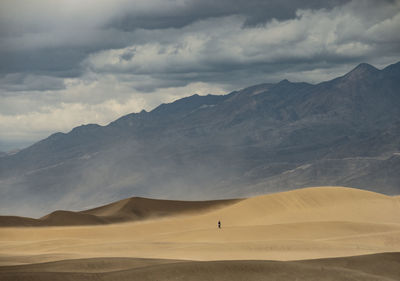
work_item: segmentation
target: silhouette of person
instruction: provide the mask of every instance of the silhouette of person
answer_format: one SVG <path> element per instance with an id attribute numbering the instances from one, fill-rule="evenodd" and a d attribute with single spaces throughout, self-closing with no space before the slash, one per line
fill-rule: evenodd
<path id="1" fill-rule="evenodd" d="M 218 221 L 218 226 L 219 230 L 221 227 L 221 223 L 222 222 Z"/>

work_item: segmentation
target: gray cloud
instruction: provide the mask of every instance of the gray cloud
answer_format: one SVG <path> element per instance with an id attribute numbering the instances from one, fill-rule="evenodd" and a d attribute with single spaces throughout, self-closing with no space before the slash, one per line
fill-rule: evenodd
<path id="1" fill-rule="evenodd" d="M 268 1 L 260 0 L 223 0 L 219 1 L 207 0 L 193 0 L 181 2 L 175 1 L 170 1 L 170 5 L 166 8 L 159 9 L 155 8 L 151 13 L 140 14 L 136 13 L 134 9 L 126 11 L 124 15 L 110 21 L 109 26 L 127 31 L 138 29 L 138 28 L 149 29 L 181 28 L 200 20 L 237 15 L 245 17 L 245 26 L 252 26 L 264 23 L 272 19 L 284 20 L 294 18 L 298 9 L 322 9 L 320 8 L 330 9 L 339 5 L 349 2 L 349 0 L 332 0 L 324 1 L 312 0 L 304 1 L 282 0 L 272 0 Z"/>
<path id="2" fill-rule="evenodd" d="M 39 91 L 58 90 L 65 89 L 64 81 L 58 77 L 44 76 L 33 75 L 24 73 L 11 73 L 7 74 L 0 78 L 0 89 L 5 90 L 5 93 L 27 91 Z"/>
<path id="3" fill-rule="evenodd" d="M 353 3 L 330 10 L 298 10 L 295 18 L 280 21 L 273 20 L 263 25 L 243 28 L 247 18 L 238 16 L 215 18 L 197 22 L 182 28 L 165 30 L 162 34 L 155 32 L 160 41 L 150 40 L 119 49 L 107 50 L 91 54 L 85 62 L 86 67 L 95 72 L 116 73 L 127 73 L 155 78 L 159 82 L 164 80 L 169 82 L 176 81 L 187 83 L 195 81 L 211 82 L 238 83 L 247 84 L 253 81 L 255 76 L 269 80 L 268 75 L 276 76 L 277 72 L 283 76 L 291 72 L 308 71 L 316 68 L 327 69 L 334 69 L 341 65 L 353 65 L 363 61 L 374 63 L 386 59 L 387 62 L 399 57 L 400 43 L 396 30 L 400 27 L 400 18 L 398 1 L 375 7 L 377 15 L 373 21 L 358 10 L 358 6 Z M 318 81 L 318 77 L 304 77 L 304 79 L 313 82 Z M 164 87 L 163 83 L 153 83 L 153 88 Z M 361 10 L 366 7 L 361 5 Z"/>
<path id="4" fill-rule="evenodd" d="M 36 1 L 34 5 L 28 1 L 21 0 L 11 1 L 6 0 L 1 2 L 0 23 L 0 34 L 2 41 L 0 48 L 0 73 L 19 72 L 26 72 L 44 74 L 63 77 L 76 77 L 82 74 L 80 63 L 85 57 L 91 53 L 101 50 L 123 47 L 142 40 L 136 36 L 132 36 L 132 31 L 139 29 L 158 29 L 181 28 L 200 20 L 205 20 L 211 18 L 239 15 L 245 18 L 244 25 L 251 25 L 265 23 L 273 18 L 282 20 L 295 17 L 297 9 L 310 9 L 331 8 L 348 1 L 344 0 L 318 1 L 307 1 L 279 0 L 269 1 L 255 0 L 217 1 L 203 0 L 179 1 L 126 1 L 122 0 L 114 1 L 89 1 L 83 5 L 69 1 L 59 1 L 55 2 L 44 0 Z"/>

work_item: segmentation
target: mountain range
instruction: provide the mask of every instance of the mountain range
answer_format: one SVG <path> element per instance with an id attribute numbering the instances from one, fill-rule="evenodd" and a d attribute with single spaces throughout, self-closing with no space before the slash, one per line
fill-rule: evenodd
<path id="1" fill-rule="evenodd" d="M 0 156 L 0 214 L 39 216 L 53 209 L 81 210 L 132 196 L 170 199 L 193 200 L 203 200 L 244 197 L 310 186 L 335 185 L 354 187 L 392 195 L 400 192 L 400 61 L 380 70 L 364 62 L 343 76 L 317 84 L 295 83 L 285 80 L 275 83 L 260 84 L 224 95 L 190 96 L 168 104 L 163 104 L 149 112 L 132 113 L 122 117 L 105 126 L 90 124 L 77 127 L 68 133 L 56 133 L 14 154 Z"/>

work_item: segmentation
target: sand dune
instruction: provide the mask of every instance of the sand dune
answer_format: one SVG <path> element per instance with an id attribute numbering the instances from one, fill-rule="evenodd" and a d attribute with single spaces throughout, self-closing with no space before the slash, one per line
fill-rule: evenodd
<path id="1" fill-rule="evenodd" d="M 400 207 L 398 200 L 389 196 L 363 190 L 339 187 L 325 187 L 323 188 L 308 188 L 250 198 L 220 211 L 218 215 L 224 218 L 225 223 L 231 224 L 250 225 L 307 221 L 352 221 L 400 223 L 400 217 L 397 215 Z"/>
<path id="2" fill-rule="evenodd" d="M 273 260 L 288 261 L 362 255 L 389 252 L 400 252 L 400 203 L 399 198 L 356 189 L 340 187 L 317 187 L 260 196 L 236 201 L 224 201 L 217 204 L 139 199 L 129 199 L 79 213 L 77 218 L 67 212 L 55 212 L 42 220 L 52 220 L 52 227 L 0 227 L 0 265 L 20 265 L 69 259 L 118 258 L 144 258 L 165 260 L 212 261 L 218 260 L 223 261 L 215 267 L 216 272 L 243 267 L 242 263 L 229 263 L 228 260 Z M 92 217 L 117 221 L 122 218 L 129 218 L 128 222 L 115 224 L 85 225 L 82 215 L 90 221 Z M 193 263 L 189 265 L 179 265 L 179 270 L 200 271 L 205 263 Z M 284 263 L 285 270 L 306 270 L 297 263 Z M 392 280 L 388 279 L 374 279 L 368 274 L 357 272 L 358 280 Z M 270 265 L 248 264 L 249 277 L 256 268 L 269 268 Z M 74 218 L 81 222 L 80 226 L 55 226 L 59 220 L 73 225 Z M 111 274 L 106 278 L 124 280 L 124 276 Z M 177 271 L 170 265 L 157 265 L 156 267 L 169 267 L 172 273 Z M 217 228 L 217 220 L 222 221 L 222 229 Z M 40 272 L 40 278 L 46 279 L 47 273 Z M 275 280 L 288 280 L 272 275 Z M 143 277 L 150 273 L 143 268 Z M 77 281 L 82 277 L 75 276 Z"/>
<path id="3" fill-rule="evenodd" d="M 150 199 L 137 197 L 134 197 L 122 200 L 103 206 L 92 209 L 78 212 L 58 210 L 51 213 L 38 219 L 24 217 L 10 216 L 0 216 L 0 227 L 25 226 L 61 226 L 84 225 L 96 225 L 134 221 L 171 216 L 190 214 L 212 210 L 227 206 L 236 203 L 241 199 L 202 201 L 186 201 Z"/>
<path id="4" fill-rule="evenodd" d="M 146 198 L 135 197 L 123 200 L 100 207 L 80 212 L 82 214 L 86 214 L 93 215 L 97 217 L 105 219 L 108 223 L 131 221 L 163 217 L 186 214 L 191 214 L 208 211 L 231 205 L 240 201 L 240 199 L 203 201 L 188 201 L 166 200 L 148 199 Z"/>
<path id="5" fill-rule="evenodd" d="M 49 263 L 7 267 L 0 267 L 0 280 L 16 280 L 20 281 L 27 280 L 33 281 L 38 280 L 42 281 L 67 280 L 138 280 L 143 281 L 152 280 L 193 280 L 197 281 L 210 280 L 228 280 L 233 281 L 238 280 L 311 281 L 330 280 L 338 281 L 342 280 L 385 281 L 393 281 L 398 280 L 400 273 L 400 253 L 386 253 L 366 256 L 361 256 L 342 258 L 284 262 L 268 261 L 215 261 L 203 262 L 168 260 L 106 258 L 98 259 L 69 260 Z"/>

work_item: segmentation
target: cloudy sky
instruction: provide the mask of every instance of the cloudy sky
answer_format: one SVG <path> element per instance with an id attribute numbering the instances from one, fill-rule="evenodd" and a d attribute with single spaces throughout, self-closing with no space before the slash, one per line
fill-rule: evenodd
<path id="1" fill-rule="evenodd" d="M 400 0 L 327 0 L 273 0 L 101 0 L 1 0 L 0 5 L 0 152 L 28 145 L 57 131 L 67 132 L 76 126 L 88 123 L 106 124 L 124 114 L 151 109 L 163 102 L 194 94 L 222 94 L 251 85 L 264 82 L 276 82 L 286 78 L 292 81 L 305 81 L 315 83 L 343 74 L 361 62 L 368 62 L 380 68 L 400 60 Z"/>

